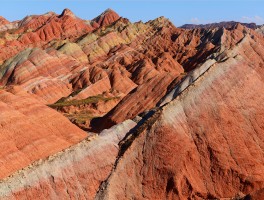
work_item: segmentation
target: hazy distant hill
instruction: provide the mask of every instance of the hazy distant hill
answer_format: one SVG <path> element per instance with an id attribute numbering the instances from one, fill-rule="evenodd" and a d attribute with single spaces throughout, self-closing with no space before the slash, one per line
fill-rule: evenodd
<path id="1" fill-rule="evenodd" d="M 180 27 L 181 28 L 187 29 L 204 28 L 218 28 L 216 27 L 223 28 L 221 27 L 227 28 L 231 28 L 237 24 L 239 23 L 242 24 L 242 25 L 255 30 L 256 29 L 260 26 L 256 25 L 256 23 L 242 23 L 233 21 L 230 21 L 226 22 L 213 23 L 207 24 L 197 24 L 199 25 L 193 24 L 186 24 Z"/>

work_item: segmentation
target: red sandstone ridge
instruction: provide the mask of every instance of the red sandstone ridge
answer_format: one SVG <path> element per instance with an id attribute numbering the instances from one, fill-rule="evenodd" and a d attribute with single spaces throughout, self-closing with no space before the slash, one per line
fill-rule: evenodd
<path id="1" fill-rule="evenodd" d="M 116 12 L 111 9 L 108 9 L 105 11 L 100 15 L 92 20 L 93 21 L 94 21 L 100 25 L 101 26 L 106 26 L 118 20 L 120 17 Z"/>
<path id="2" fill-rule="evenodd" d="M 78 18 L 70 9 L 66 9 L 59 15 L 52 12 L 41 15 L 28 16 L 20 21 L 0 25 L 0 60 L 0 146 L 2 150 L 0 154 L 0 199 L 177 199 L 262 199 L 264 186 L 264 109 L 263 105 L 264 75 L 264 41 L 261 28 L 254 30 L 238 23 L 220 27 L 209 25 L 203 28 L 188 30 L 175 27 L 168 19 L 161 17 L 144 23 L 140 22 L 132 23 L 109 9 L 91 21 Z"/>
<path id="3" fill-rule="evenodd" d="M 5 25 L 9 23 L 9 21 L 4 18 L 0 16 L 0 26 L 3 25 Z"/>
<path id="4" fill-rule="evenodd" d="M 51 12 L 41 15 L 36 15 L 28 16 L 18 22 L 11 24 L 6 27 L 0 26 L 0 29 L 7 30 L 7 33 L 10 34 L 9 28 L 13 30 L 11 31 L 14 36 L 7 39 L 3 49 L 0 52 L 0 62 L 4 60 L 13 56 L 20 51 L 28 47 L 36 46 L 41 47 L 46 45 L 50 42 L 56 40 L 66 40 L 64 39 L 74 40 L 86 34 L 103 25 L 108 25 L 116 21 L 120 17 L 113 11 L 107 11 L 102 14 L 100 19 L 100 26 L 94 21 L 83 20 L 75 16 L 69 9 L 65 9 L 60 16 L 55 13 Z"/>
<path id="5" fill-rule="evenodd" d="M 36 31 L 32 31 L 25 33 L 20 37 L 19 41 L 25 45 L 34 43 L 49 42 L 55 39 L 77 38 L 93 30 L 93 27 L 85 22 L 85 21 L 76 17 L 69 9 L 65 9 L 59 16 L 54 13 L 49 13 L 43 16 L 33 16 L 28 23 L 22 24 L 21 28 L 25 31 L 31 29 Z"/>
<path id="6" fill-rule="evenodd" d="M 14 87 L 16 88 L 9 88 L 8 90 L 0 89 L 0 123 L 1 141 L 0 146 L 2 150 L 0 154 L 0 177 L 1 179 L 32 163 L 33 161 L 45 158 L 82 140 L 86 137 L 86 133 L 80 130 L 69 122 L 67 119 L 26 93 L 22 92 L 20 88 Z"/>
<path id="7" fill-rule="evenodd" d="M 76 17 L 72 11 L 70 9 L 66 8 L 67 9 L 64 9 L 62 13 L 59 17 L 68 16 L 75 18 L 76 18 Z"/>
<path id="8" fill-rule="evenodd" d="M 108 179 L 102 184 L 97 194 L 96 199 L 192 199 L 218 199 L 225 198 L 229 199 L 242 197 L 246 194 L 260 190 L 251 195 L 252 199 L 259 199 L 263 196 L 264 178 L 264 157 L 263 153 L 264 143 L 263 137 L 264 131 L 263 105 L 264 95 L 258 92 L 264 90 L 263 77 L 264 72 L 263 63 L 263 40 L 260 44 L 248 35 L 230 50 L 225 51 L 213 60 L 198 68 L 187 76 L 185 80 L 164 98 L 172 100 L 162 103 L 163 107 L 158 109 L 137 128 L 133 130 L 127 138 L 121 144 L 121 149 L 117 163 Z M 249 66 L 252 59 L 257 62 Z"/>

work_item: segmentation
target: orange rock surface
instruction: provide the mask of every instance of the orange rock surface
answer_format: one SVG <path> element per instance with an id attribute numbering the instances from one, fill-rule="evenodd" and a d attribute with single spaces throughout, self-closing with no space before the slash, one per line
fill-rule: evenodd
<path id="1" fill-rule="evenodd" d="M 76 127 L 72 124 L 64 117 L 55 111 L 47 107 L 41 102 L 25 93 L 20 91 L 20 88 L 14 87 L 16 88 L 9 88 L 8 90 L 0 89 L 0 137 L 1 142 L 0 145 L 1 150 L 0 157 L 0 178 L 3 178 L 30 164 L 34 161 L 44 158 L 70 146 L 82 140 L 87 137 L 87 134 Z"/>
<path id="2" fill-rule="evenodd" d="M 51 12 L 41 15 L 34 15 L 15 22 L 9 22 L 0 17 L 0 146 L 2 150 L 0 154 L 0 199 L 222 199 L 261 199 L 263 195 L 264 181 L 264 93 L 264 41 L 261 27 L 254 30 L 240 24 L 229 22 L 228 26 L 191 29 L 176 28 L 168 19 L 161 17 L 144 23 L 140 22 L 133 23 L 109 9 L 92 20 L 84 20 L 77 17 L 68 9 L 64 9 L 61 15 Z"/>
<path id="3" fill-rule="evenodd" d="M 0 26 L 3 25 L 5 25 L 9 23 L 9 21 L 4 18 L 0 16 Z"/>
<path id="4" fill-rule="evenodd" d="M 123 123 L 103 132 L 98 136 L 91 137 L 70 148 L 51 156 L 45 160 L 36 162 L 27 168 L 0 182 L 0 198 L 3 199 L 93 199 L 101 182 L 105 180 L 110 173 L 112 168 L 115 164 L 115 160 L 118 154 L 118 143 L 125 135 L 136 123 L 132 121 L 127 121 Z M 24 188 L 25 183 L 28 187 Z M 22 179 L 25 181 L 20 181 Z"/>
<path id="5" fill-rule="evenodd" d="M 121 149 L 117 163 L 110 176 L 101 186 L 95 199 L 219 199 L 224 198 L 229 199 L 242 197 L 249 193 L 256 192 L 251 195 L 252 199 L 261 199 L 264 186 L 264 155 L 263 151 L 264 145 L 264 112 L 264 94 L 257 91 L 264 91 L 263 76 L 264 72 L 263 63 L 263 42 L 257 38 L 253 39 L 248 34 L 230 50 L 225 51 L 215 58 L 217 61 L 209 67 L 203 66 L 197 68 L 195 72 L 187 76 L 186 80 L 194 78 L 199 74 L 197 80 L 170 101 L 155 112 L 137 128 L 131 132 L 129 137 L 121 143 Z M 182 81 L 181 86 L 183 87 L 186 81 Z M 203 68 L 209 69 L 202 73 Z M 177 88 L 171 92 L 176 93 Z"/>
<path id="6" fill-rule="evenodd" d="M 92 20 L 95 22 L 100 26 L 106 26 L 116 21 L 120 18 L 118 14 L 114 11 L 110 9 L 108 9 L 100 15 L 94 19 Z"/>

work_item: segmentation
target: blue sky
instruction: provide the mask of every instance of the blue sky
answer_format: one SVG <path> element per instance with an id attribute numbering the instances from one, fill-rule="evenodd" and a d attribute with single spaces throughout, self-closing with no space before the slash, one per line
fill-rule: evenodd
<path id="1" fill-rule="evenodd" d="M 188 0 L 182 1 L 184 0 L 1 0 L 0 15 L 11 21 L 21 19 L 27 15 L 36 14 L 42 14 L 49 11 L 53 11 L 60 14 L 64 8 L 69 8 L 78 16 L 84 19 L 91 19 L 98 15 L 106 9 L 111 8 L 117 12 L 120 15 L 129 19 L 134 22 L 139 20 L 146 21 L 160 16 L 164 16 L 168 18 L 177 26 L 188 23 L 207 23 L 232 20 L 244 22 L 255 22 L 258 24 L 264 24 L 264 0 Z"/>

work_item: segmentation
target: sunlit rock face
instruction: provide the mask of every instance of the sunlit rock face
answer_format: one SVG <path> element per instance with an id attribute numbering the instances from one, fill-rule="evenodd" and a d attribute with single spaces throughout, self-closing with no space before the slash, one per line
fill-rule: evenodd
<path id="1" fill-rule="evenodd" d="M 231 22 L 200 27 L 190 27 L 176 28 L 168 19 L 161 17 L 144 23 L 140 22 L 133 23 L 109 9 L 91 20 L 81 19 L 67 8 L 60 15 L 53 12 L 29 16 L 12 23 L 0 17 L 0 146 L 2 150 L 0 154 L 0 199 L 221 199 L 244 198 L 261 199 L 263 195 L 264 181 L 264 125 L 264 83 L 264 43 L 262 27 Z"/>
<path id="2" fill-rule="evenodd" d="M 138 137 L 128 139 L 123 142 L 125 149 L 111 175 L 107 180 L 97 195 L 97 199 L 118 199 L 122 198 L 151 199 L 204 199 L 242 197 L 254 191 L 261 191 L 251 194 L 252 198 L 260 199 L 264 185 L 263 177 L 264 165 L 263 152 L 264 142 L 263 137 L 264 129 L 263 124 L 264 120 L 263 115 L 264 109 L 263 104 L 264 96 L 257 91 L 263 91 L 263 42 L 260 44 L 247 35 L 243 40 L 230 50 L 224 52 L 225 57 L 215 63 L 190 86 L 179 95 L 160 108 L 141 126 L 132 133 Z M 252 65 L 251 60 L 257 61 Z M 173 93 L 178 92 L 173 89 Z"/>
<path id="3" fill-rule="evenodd" d="M 260 33 L 260 34 L 264 35 L 264 25 L 260 26 L 257 30 L 256 28 L 256 32 Z"/>
<path id="4" fill-rule="evenodd" d="M 20 87 L 16 86 L 14 88 L 0 89 L 0 125 L 1 139 L 0 146 L 2 150 L 0 156 L 0 178 L 3 178 L 32 163 L 37 160 L 46 158 L 48 156 L 53 154 L 81 141 L 82 140 L 87 137 L 87 133 L 70 123 L 66 118 L 50 108 L 49 108 L 38 99 L 22 91 Z"/>

